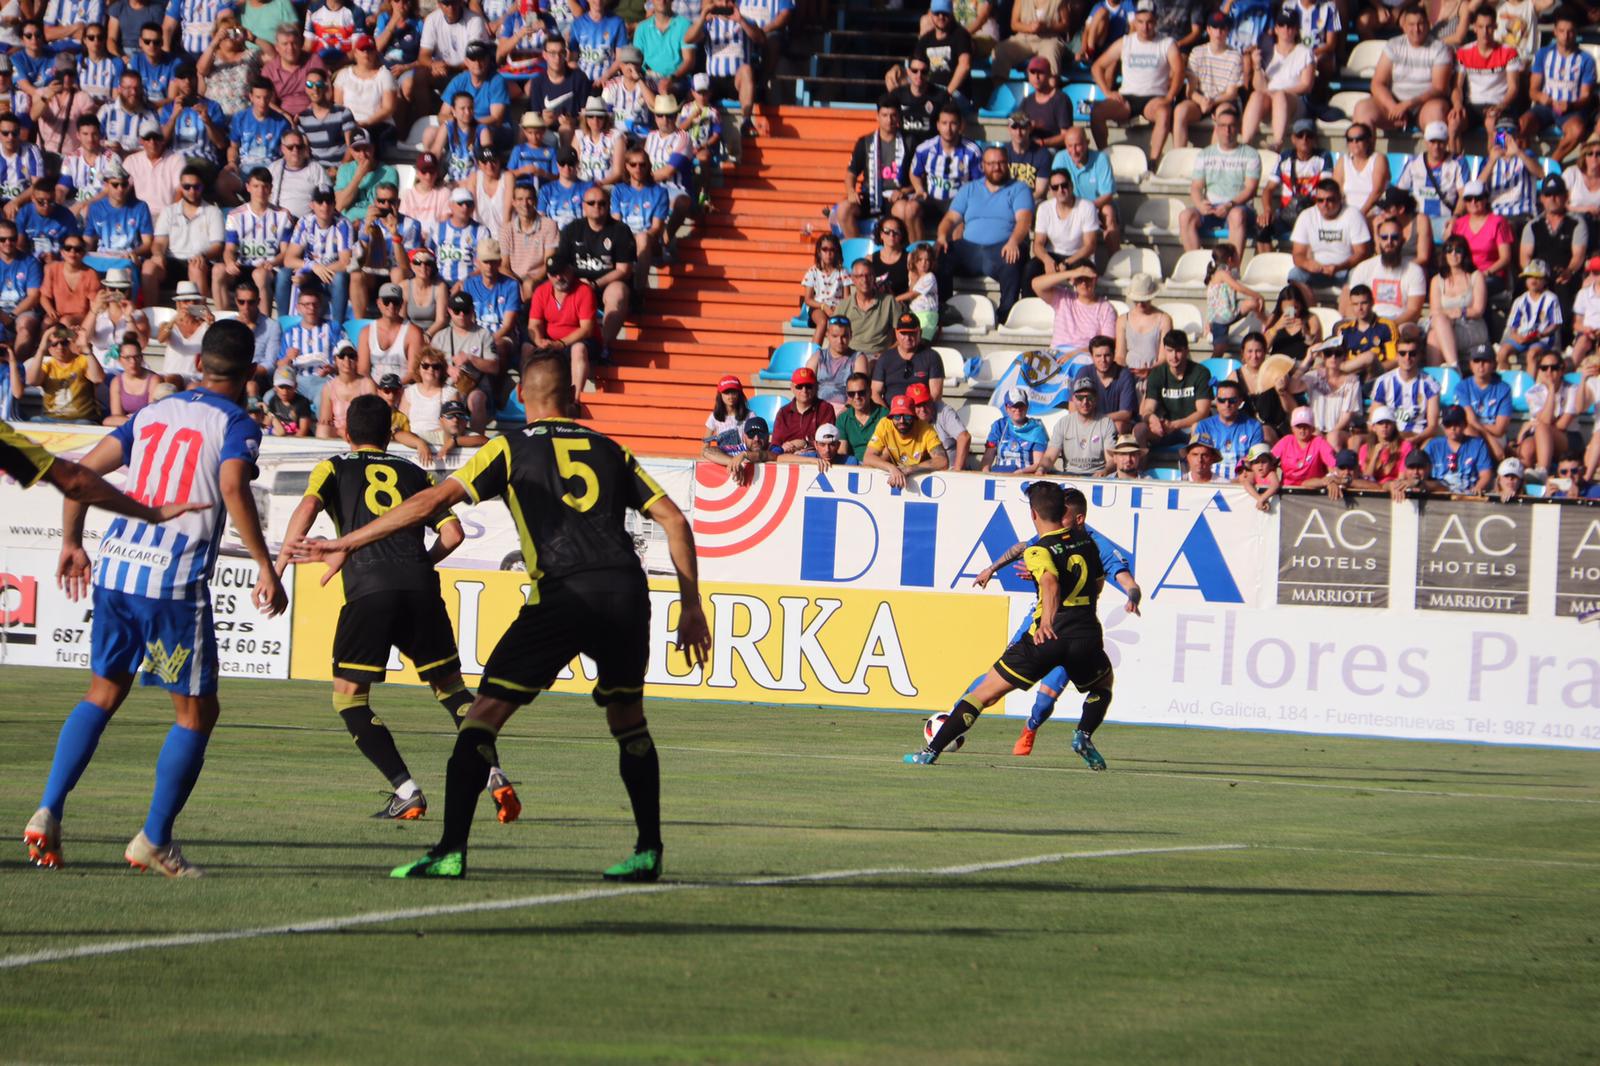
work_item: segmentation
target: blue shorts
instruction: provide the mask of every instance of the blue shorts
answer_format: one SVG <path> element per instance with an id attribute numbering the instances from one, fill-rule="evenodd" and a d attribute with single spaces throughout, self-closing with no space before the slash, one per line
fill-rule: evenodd
<path id="1" fill-rule="evenodd" d="M 178 695 L 207 696 L 216 694 L 218 682 L 218 656 L 210 597 L 200 602 L 148 598 L 98 587 L 93 589 L 93 616 L 91 632 L 91 668 L 94 675 L 112 680 L 143 671 L 143 684 L 160 686 Z"/>

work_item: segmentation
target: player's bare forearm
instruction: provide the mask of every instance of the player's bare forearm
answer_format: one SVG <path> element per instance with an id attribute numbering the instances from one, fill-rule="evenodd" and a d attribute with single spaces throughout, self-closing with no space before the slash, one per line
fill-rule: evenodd
<path id="1" fill-rule="evenodd" d="M 450 555 L 465 539 L 464 531 L 459 520 L 452 516 L 438 528 L 438 536 L 428 552 L 428 560 L 431 565 L 436 565 Z"/>
<path id="2" fill-rule="evenodd" d="M 1136 615 L 1140 613 L 1140 605 L 1142 601 L 1142 590 L 1130 573 L 1121 570 L 1116 576 L 1116 581 L 1123 589 L 1127 596 L 1129 603 L 1129 610 Z"/>
<path id="3" fill-rule="evenodd" d="M 304 537 L 311 527 L 321 509 L 321 501 L 315 496 L 308 495 L 302 498 L 290 518 L 275 565 L 276 571 L 281 577 L 293 560 L 289 548 L 291 544 Z"/>
<path id="4" fill-rule="evenodd" d="M 77 465 L 89 472 L 101 476 L 121 466 L 123 462 L 121 446 L 109 436 L 103 438 Z M 89 505 L 64 493 L 63 516 L 63 536 L 65 547 L 81 547 L 85 516 Z"/>
<path id="5" fill-rule="evenodd" d="M 69 460 L 59 459 L 52 464 L 48 477 L 65 496 L 79 503 L 84 510 L 92 506 L 154 524 L 159 524 L 188 510 L 193 510 L 204 505 L 169 505 L 160 509 L 152 508 L 114 488 L 97 473 Z M 82 515 L 80 511 L 79 523 L 81 530 Z"/>
<path id="6" fill-rule="evenodd" d="M 462 482 L 452 477 L 410 498 L 374 521 L 347 533 L 336 540 L 318 544 L 318 553 L 309 555 L 300 550 L 313 543 L 303 540 L 293 544 L 296 561 L 319 557 L 323 553 L 342 551 L 348 552 L 372 543 L 399 530 L 422 524 L 430 517 L 468 499 L 468 490 Z"/>
<path id="7" fill-rule="evenodd" d="M 662 528 L 668 539 L 669 553 L 678 577 L 680 597 L 680 612 L 676 644 L 692 665 L 703 665 L 709 657 L 711 640 L 699 593 L 697 557 L 691 527 L 683 513 L 669 497 L 663 496 L 652 504 L 645 513 Z"/>
<path id="8" fill-rule="evenodd" d="M 244 460 L 234 459 L 223 463 L 220 473 L 220 490 L 227 513 L 248 553 L 262 571 L 272 570 L 272 559 L 261 529 L 260 516 L 249 488 L 249 473 L 251 465 Z"/>
<path id="9" fill-rule="evenodd" d="M 1039 620 L 1035 635 L 1035 643 L 1039 644 L 1054 638 L 1053 620 L 1060 607 L 1060 593 L 1058 577 L 1053 573 L 1046 571 L 1038 576 Z"/>

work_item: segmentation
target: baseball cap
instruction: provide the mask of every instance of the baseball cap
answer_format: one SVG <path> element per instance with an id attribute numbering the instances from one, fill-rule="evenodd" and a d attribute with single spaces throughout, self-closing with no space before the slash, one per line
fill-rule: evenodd
<path id="1" fill-rule="evenodd" d="M 915 382 L 908 386 L 905 394 L 911 401 L 913 405 L 917 405 L 933 402 L 931 392 L 927 385 L 921 382 Z"/>
<path id="2" fill-rule="evenodd" d="M 1474 180 L 1466 183 L 1462 186 L 1461 192 L 1462 198 L 1476 198 L 1485 196 L 1485 187 L 1481 181 Z"/>
<path id="3" fill-rule="evenodd" d="M 951 0 L 931 0 L 929 8 L 929 14 L 935 14 L 942 13 L 949 14 L 953 14 L 953 8 Z"/>
<path id="4" fill-rule="evenodd" d="M 1526 470 L 1522 461 L 1518 458 L 1513 456 L 1502 460 L 1497 469 L 1497 476 L 1513 476 L 1519 478 L 1525 477 Z"/>
<path id="5" fill-rule="evenodd" d="M 1495 123 L 1495 130 L 1499 132 L 1503 131 L 1512 132 L 1519 130 L 1518 122 L 1514 119 L 1508 116 L 1503 116 Z"/>
<path id="6" fill-rule="evenodd" d="M 1292 26 L 1298 28 L 1301 24 L 1301 15 L 1296 5 L 1287 4 L 1276 12 L 1275 21 L 1276 25 L 1283 26 Z"/>
<path id="7" fill-rule="evenodd" d="M 1596 256 L 1588 259 L 1586 263 L 1586 270 L 1591 273 L 1600 273 L 1600 256 Z"/>
<path id="8" fill-rule="evenodd" d="M 734 391 L 743 391 L 742 381 L 739 377 L 732 375 L 727 375 L 720 379 L 717 386 L 717 392 Z"/>
<path id="9" fill-rule="evenodd" d="M 1303 425 L 1315 427 L 1315 418 L 1313 413 L 1309 407 L 1296 407 L 1291 416 L 1290 421 L 1292 428 Z"/>
<path id="10" fill-rule="evenodd" d="M 495 149 L 489 145 L 480 145 L 475 152 L 475 159 L 480 162 L 485 162 L 494 160 L 498 158 Z"/>
<path id="11" fill-rule="evenodd" d="M 375 42 L 373 37 L 367 34 L 357 34 L 352 41 L 352 49 L 358 51 L 365 51 L 375 48 Z"/>
<path id="12" fill-rule="evenodd" d="M 357 354 L 356 346 L 347 339 L 344 339 L 334 346 L 332 354 L 335 359 L 342 357 L 347 353 L 353 356 Z"/>
<path id="13" fill-rule="evenodd" d="M 694 91 L 701 92 L 709 91 L 710 87 L 710 78 L 708 74 L 702 72 L 694 74 L 691 80 L 691 86 Z"/>
<path id="14" fill-rule="evenodd" d="M 465 203 L 470 204 L 474 202 L 473 194 L 467 189 L 462 187 L 457 187 L 452 193 L 450 197 L 450 203 Z"/>
<path id="15" fill-rule="evenodd" d="M 1408 453 L 1403 464 L 1407 468 L 1431 471 L 1432 463 L 1431 458 L 1424 450 L 1416 449 Z"/>
<path id="16" fill-rule="evenodd" d="M 903 312 L 898 317 L 896 324 L 896 332 L 912 332 L 921 333 L 922 325 L 915 315 L 909 312 Z"/>
<path id="17" fill-rule="evenodd" d="M 326 186 L 318 186 L 311 194 L 310 199 L 312 203 L 323 202 L 331 203 L 335 202 L 335 195 L 332 189 Z"/>
<path id="18" fill-rule="evenodd" d="M 466 311 L 473 310 L 474 305 L 471 297 L 463 292 L 458 292 L 449 298 L 448 305 L 449 309 L 455 311 Z"/>
<path id="19" fill-rule="evenodd" d="M 1540 259 L 1531 259 L 1521 272 L 1521 277 L 1536 278 L 1546 278 L 1548 275 L 1548 268 L 1544 261 Z"/>
<path id="20" fill-rule="evenodd" d="M 811 368 L 802 366 L 794 371 L 791 376 L 791 384 L 796 385 L 809 384 L 814 385 L 818 382 L 815 372 Z"/>
<path id="21" fill-rule="evenodd" d="M 295 386 L 297 383 L 295 373 L 287 367 L 282 367 L 275 372 L 273 378 L 273 384 L 275 387 L 280 386 Z"/>
<path id="22" fill-rule="evenodd" d="M 481 59 L 494 57 L 495 48 L 490 42 L 483 40 L 475 40 L 467 45 L 464 54 L 467 59 Z"/>
<path id="23" fill-rule="evenodd" d="M 392 282 L 381 285 L 377 295 L 379 300 L 388 299 L 403 299 L 404 295 L 402 287 Z"/>
<path id="24" fill-rule="evenodd" d="M 558 165 L 567 166 L 567 165 L 576 166 L 578 163 L 578 153 L 574 148 L 568 147 L 560 150 L 557 156 Z"/>
<path id="25" fill-rule="evenodd" d="M 1097 391 L 1095 382 L 1091 380 L 1088 373 L 1084 373 L 1077 378 L 1073 389 L 1073 394 L 1093 394 Z"/>
<path id="26" fill-rule="evenodd" d="M 1423 132 L 1425 141 L 1447 141 L 1449 136 L 1447 124 L 1441 121 L 1433 121 L 1426 125 Z"/>
<path id="27" fill-rule="evenodd" d="M 913 403 L 910 397 L 904 393 L 892 398 L 889 407 L 889 413 L 891 417 L 914 416 Z"/>
<path id="28" fill-rule="evenodd" d="M 1491 362 L 1495 362 L 1495 353 L 1492 347 L 1486 344 L 1481 344 L 1472 348 L 1468 357 L 1469 362 L 1486 361 Z"/>
<path id="29" fill-rule="evenodd" d="M 143 139 L 150 137 L 160 137 L 162 130 L 161 125 L 153 119 L 148 117 L 141 120 L 138 125 L 138 138 Z"/>
<path id="30" fill-rule="evenodd" d="M 1276 462 L 1276 457 L 1270 446 L 1264 443 L 1257 443 L 1248 450 L 1245 456 L 1245 463 L 1252 463 L 1260 459 L 1266 459 L 1272 462 Z M 1304 410 L 1303 407 L 1296 410 Z"/>
<path id="31" fill-rule="evenodd" d="M 1315 133 L 1317 130 L 1316 123 L 1312 120 L 1308 118 L 1302 118 L 1296 120 L 1292 125 L 1291 130 L 1292 134 L 1308 133 Z"/>
<path id="32" fill-rule="evenodd" d="M 1335 458 L 1335 467 L 1339 469 L 1353 470 L 1359 468 L 1359 456 L 1353 449 L 1345 448 L 1337 452 Z"/>
<path id="33" fill-rule="evenodd" d="M 1370 408 L 1367 418 L 1368 425 L 1372 426 L 1382 422 L 1396 423 L 1396 419 L 1392 411 L 1388 406 L 1381 404 L 1375 404 Z"/>
<path id="34" fill-rule="evenodd" d="M 1464 409 L 1459 405 L 1453 404 L 1444 408 L 1440 418 L 1441 425 L 1448 426 L 1457 425 L 1455 426 L 1465 425 L 1467 421 Z"/>
<path id="35" fill-rule="evenodd" d="M 128 178 L 128 172 L 119 160 L 112 158 L 104 167 L 102 171 L 102 178 L 108 180 L 124 180 Z"/>
<path id="36" fill-rule="evenodd" d="M 1231 28 L 1231 20 L 1228 14 L 1222 11 L 1215 11 L 1207 18 L 1207 25 L 1210 27 L 1226 29 Z"/>
<path id="37" fill-rule="evenodd" d="M 71 54 L 65 53 L 60 53 L 56 55 L 53 65 L 53 69 L 58 72 L 75 71 L 77 67 L 76 61 Z"/>
<path id="38" fill-rule="evenodd" d="M 825 423 L 817 427 L 813 436 L 815 441 L 819 443 L 828 443 L 837 441 L 839 438 L 839 432 L 836 426 L 830 423 Z"/>
<path id="39" fill-rule="evenodd" d="M 1197 447 L 1206 449 L 1219 456 L 1220 452 L 1209 433 L 1195 429 L 1182 449 L 1185 453 Z"/>
<path id="40" fill-rule="evenodd" d="M 615 56 L 617 63 L 629 63 L 642 65 L 644 61 L 643 53 L 639 48 L 632 46 L 625 46 L 617 49 Z"/>
<path id="41" fill-rule="evenodd" d="M 1409 191 L 1396 185 L 1391 184 L 1384 190 L 1379 199 L 1380 207 L 1396 207 L 1410 209 L 1414 209 L 1416 204 L 1415 198 Z"/>
<path id="42" fill-rule="evenodd" d="M 387 373 L 377 383 L 378 389 L 389 390 L 397 390 L 401 388 L 401 381 L 399 375 L 392 373 Z"/>
<path id="43" fill-rule="evenodd" d="M 1026 69 L 1028 73 L 1038 72 L 1053 73 L 1053 67 L 1049 59 L 1043 56 L 1034 56 L 1027 64 Z"/>
<path id="44" fill-rule="evenodd" d="M 351 148 L 360 147 L 371 147 L 372 143 L 371 138 L 365 130 L 358 127 L 353 133 L 349 142 Z"/>
<path id="45" fill-rule="evenodd" d="M 419 171 L 431 172 L 437 170 L 437 157 L 432 153 L 425 152 L 418 155 L 415 162 L 415 168 Z"/>
<path id="46" fill-rule="evenodd" d="M 1032 119 L 1025 111 L 1018 109 L 1011 112 L 1008 117 L 1008 123 L 1014 125 L 1022 124 L 1032 126 Z"/>
<path id="47" fill-rule="evenodd" d="M 1539 191 L 1541 195 L 1565 195 L 1569 192 L 1567 186 L 1561 175 L 1548 174 L 1542 181 Z"/>
<path id="48" fill-rule="evenodd" d="M 1028 392 L 1021 388 L 1012 388 L 1003 395 L 1003 406 L 1007 407 L 1016 406 L 1028 406 L 1029 402 Z"/>
<path id="49" fill-rule="evenodd" d="M 465 418 L 469 417 L 469 409 L 463 401 L 457 400 L 450 400 L 441 405 L 440 412 L 440 418 L 447 418 L 454 417 Z"/>
<path id="50" fill-rule="evenodd" d="M 770 428 L 765 418 L 753 415 L 746 419 L 742 427 L 744 434 L 748 436 L 765 438 L 770 436 Z"/>
<path id="51" fill-rule="evenodd" d="M 478 241 L 475 247 L 475 256 L 477 260 L 489 262 L 499 262 L 502 257 L 502 251 L 499 242 L 493 238 L 485 238 Z"/>

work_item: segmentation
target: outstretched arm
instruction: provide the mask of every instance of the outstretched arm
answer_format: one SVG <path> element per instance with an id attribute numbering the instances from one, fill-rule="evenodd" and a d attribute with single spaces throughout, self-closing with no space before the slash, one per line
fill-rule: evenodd
<path id="1" fill-rule="evenodd" d="M 245 459 L 229 459 L 222 464 L 220 475 L 220 490 L 228 515 L 247 551 L 258 567 L 258 579 L 252 591 L 252 601 L 258 609 L 269 616 L 281 614 L 287 608 L 287 594 L 275 568 L 260 527 L 260 518 L 249 485 L 253 464 Z"/>
<path id="2" fill-rule="evenodd" d="M 168 504 L 158 508 L 152 508 L 117 490 L 93 470 L 76 462 L 58 458 L 53 463 L 46 477 L 67 497 L 85 507 L 94 506 L 146 522 L 158 524 L 192 511 L 204 509 L 210 504 L 200 503 Z"/>
<path id="3" fill-rule="evenodd" d="M 678 577 L 680 600 L 680 614 L 675 645 L 691 665 L 703 665 L 709 657 L 711 640 L 699 593 L 697 559 L 692 530 L 686 517 L 670 497 L 662 496 L 649 506 L 644 514 L 660 526 L 668 538 L 669 552 Z"/>
<path id="4" fill-rule="evenodd" d="M 460 481 L 453 477 L 415 495 L 377 519 L 334 540 L 309 539 L 301 538 L 289 543 L 292 560 L 297 563 L 325 559 L 331 555 L 346 553 L 377 541 L 397 531 L 421 524 L 434 515 L 468 499 L 468 488 Z"/>

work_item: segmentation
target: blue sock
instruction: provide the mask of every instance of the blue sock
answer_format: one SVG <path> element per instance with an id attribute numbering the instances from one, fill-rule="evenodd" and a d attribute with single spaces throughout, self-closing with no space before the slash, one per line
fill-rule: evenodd
<path id="1" fill-rule="evenodd" d="M 41 802 L 58 819 L 62 818 L 66 796 L 75 786 L 93 756 L 100 738 L 111 717 L 111 712 L 86 700 L 76 705 L 63 724 Z"/>
<path id="2" fill-rule="evenodd" d="M 200 775 L 208 739 L 206 734 L 175 725 L 169 732 L 157 761 L 155 786 L 144 832 L 150 842 L 161 848 L 170 842 L 173 824 L 186 803 Z"/>
<path id="3" fill-rule="evenodd" d="M 974 679 L 964 691 L 963 695 L 969 694 L 979 686 L 987 675 L 985 674 Z"/>
<path id="4" fill-rule="evenodd" d="M 1059 695 L 1048 693 L 1041 688 L 1036 694 L 1034 706 L 1027 723 L 1027 729 L 1036 731 L 1053 714 Z"/>

